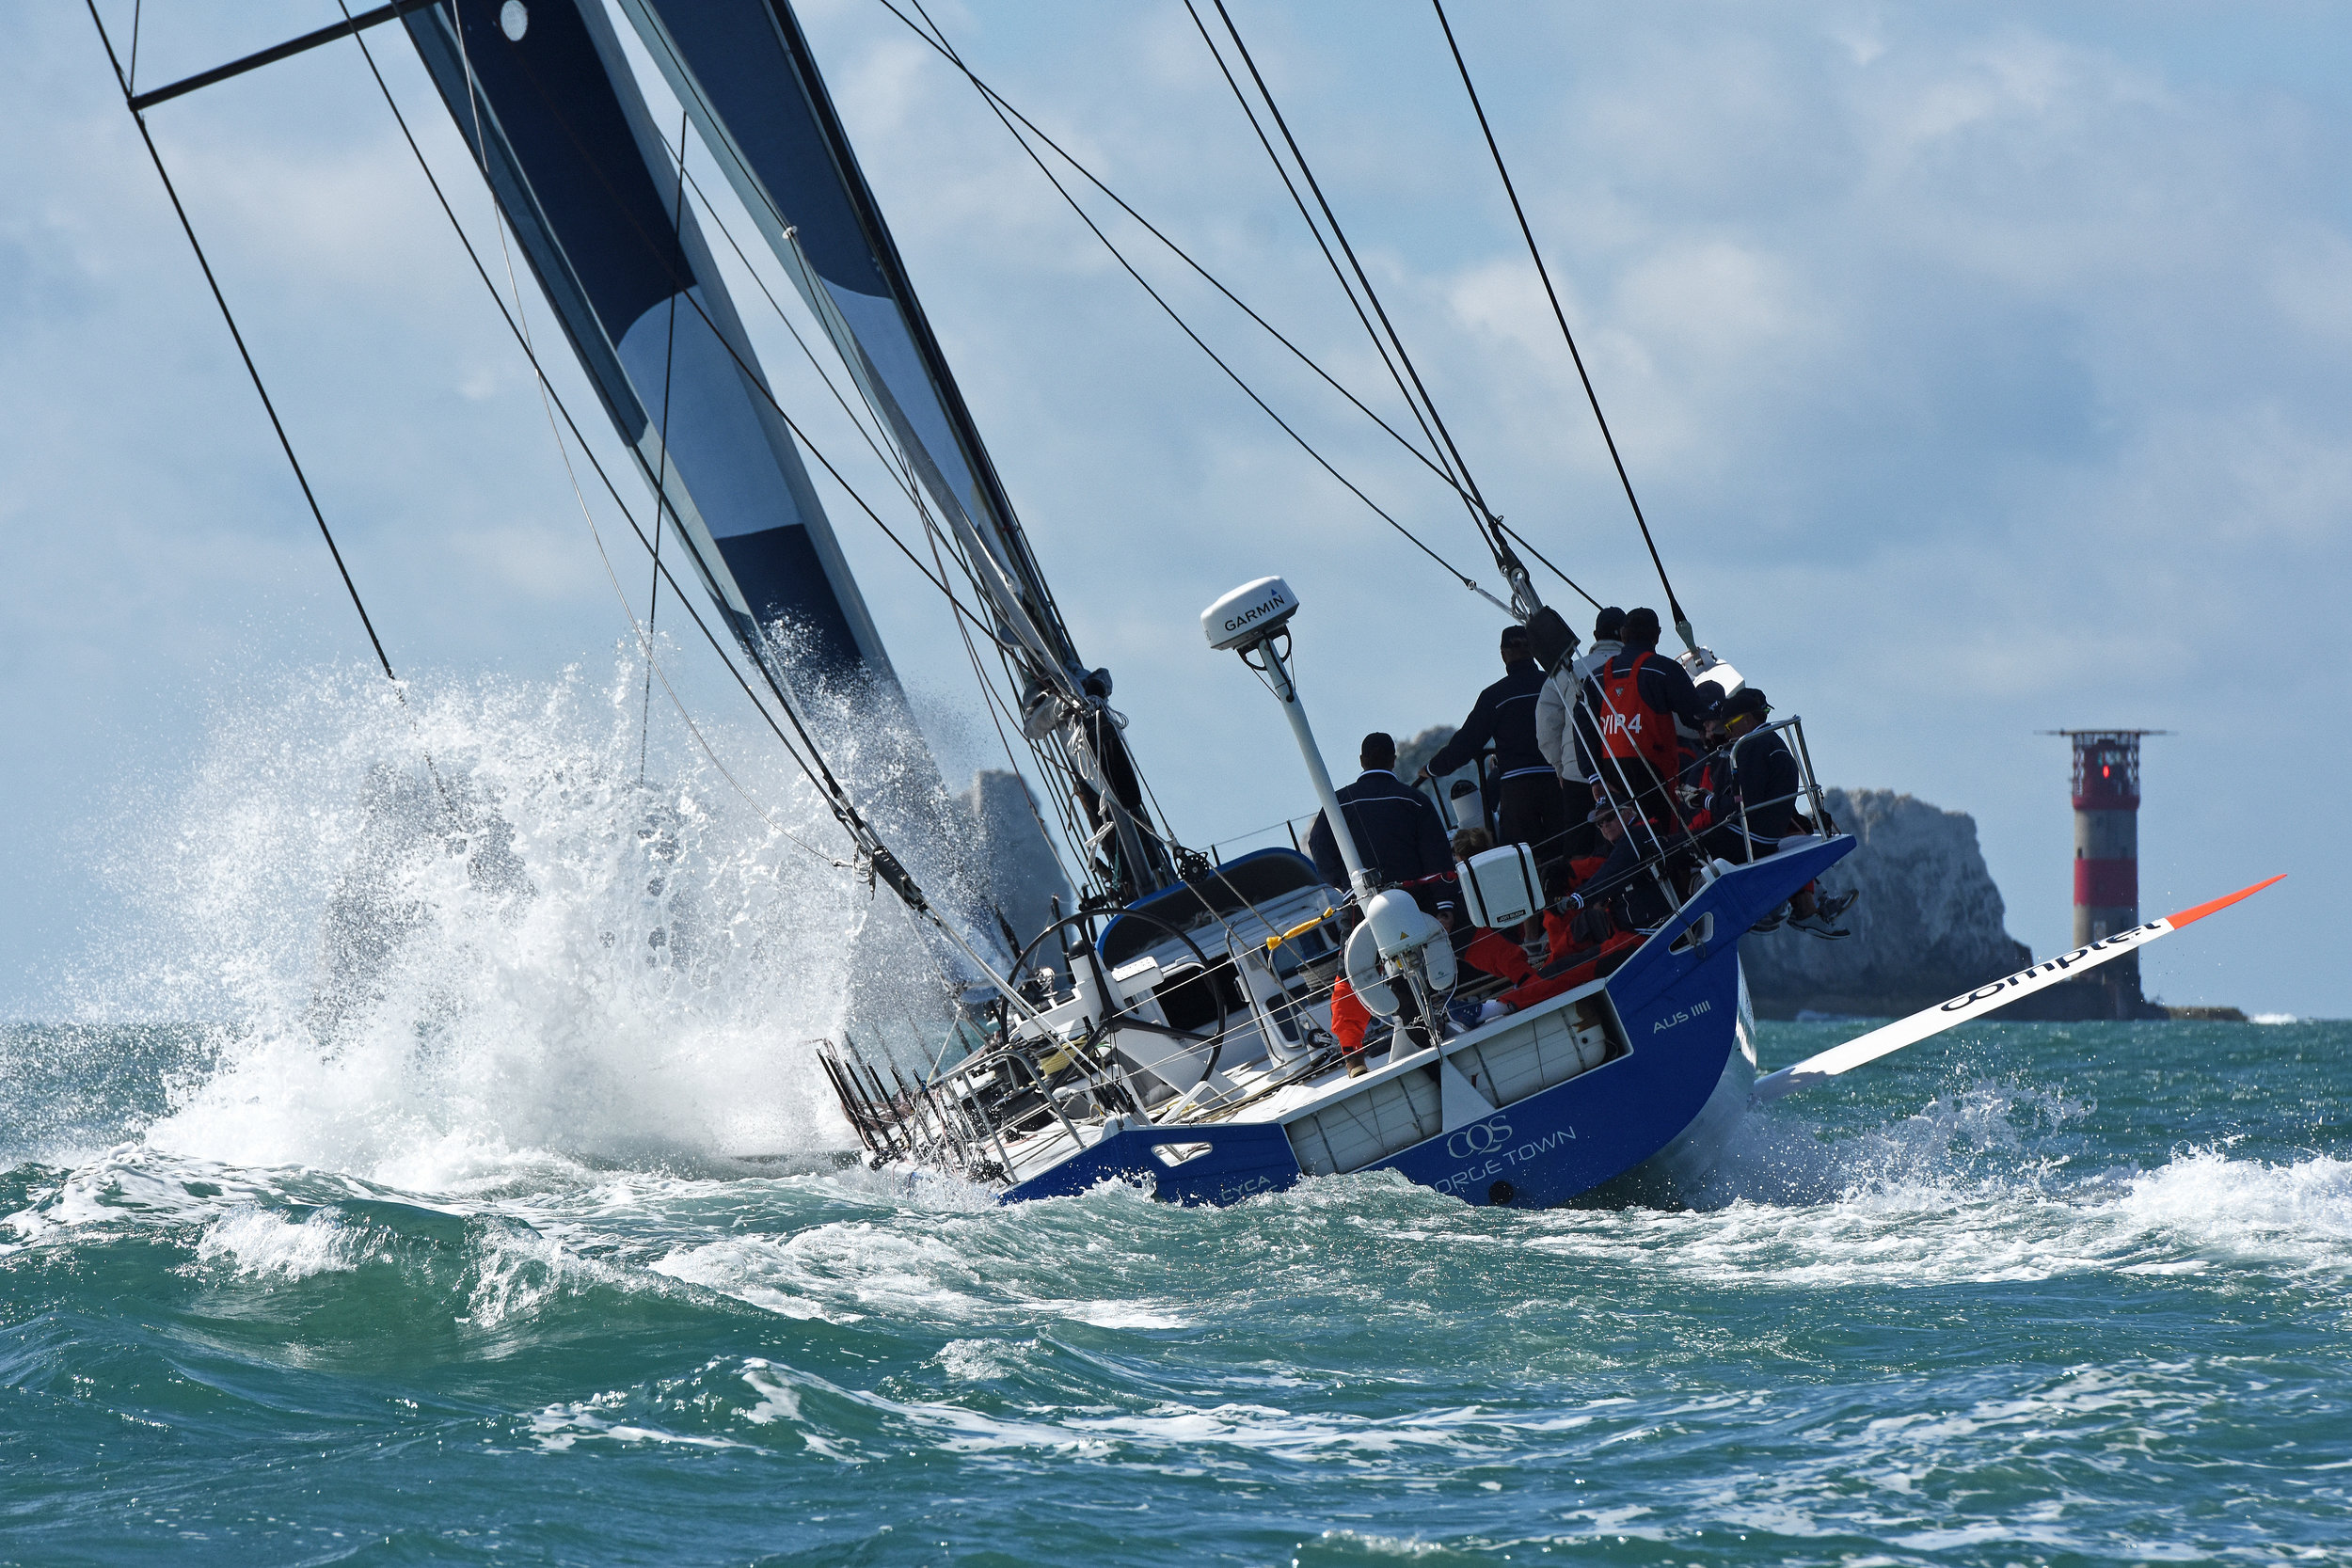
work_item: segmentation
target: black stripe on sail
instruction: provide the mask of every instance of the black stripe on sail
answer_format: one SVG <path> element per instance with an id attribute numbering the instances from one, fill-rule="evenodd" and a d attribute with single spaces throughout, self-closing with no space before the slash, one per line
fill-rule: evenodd
<path id="1" fill-rule="evenodd" d="M 761 627 L 782 623 L 793 638 L 797 664 L 812 663 L 835 673 L 854 668 L 860 663 L 856 639 L 839 604 L 830 591 L 816 546 L 805 526 L 787 525 L 760 531 L 720 538 L 715 542 Z"/>

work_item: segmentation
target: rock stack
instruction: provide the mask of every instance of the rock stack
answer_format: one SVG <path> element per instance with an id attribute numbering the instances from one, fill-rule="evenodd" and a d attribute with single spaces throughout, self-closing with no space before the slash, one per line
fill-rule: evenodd
<path id="1" fill-rule="evenodd" d="M 1981 855 L 1973 818 L 1890 790 L 1826 790 L 1827 806 L 1837 826 L 1858 839 L 1858 848 L 1823 879 L 1831 888 L 1858 888 L 1863 895 L 1841 919 L 1852 937 L 1835 942 L 1788 929 L 1747 936 L 1741 950 L 1753 1000 L 1760 1016 L 1788 1018 L 1803 1010 L 1861 1016 L 1900 1016 L 2024 968 L 2031 959 L 2027 947 L 2006 933 L 2004 903 Z"/>

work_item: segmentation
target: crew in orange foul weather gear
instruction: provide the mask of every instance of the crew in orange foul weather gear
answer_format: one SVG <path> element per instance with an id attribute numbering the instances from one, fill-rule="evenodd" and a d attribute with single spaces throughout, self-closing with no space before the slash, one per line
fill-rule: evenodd
<path id="1" fill-rule="evenodd" d="M 1596 732 L 1598 773 L 1609 792 L 1647 817 L 1670 821 L 1674 814 L 1665 792 L 1680 772 L 1679 742 L 1674 721 L 1677 717 L 1697 729 L 1714 710 L 1715 697 L 1700 692 L 1679 663 L 1657 653 L 1660 621 L 1655 611 L 1645 607 L 1628 612 L 1621 631 L 1623 649 L 1585 683 L 1586 714 Z"/>
<path id="2" fill-rule="evenodd" d="M 1360 1076 L 1364 1071 L 1364 1037 L 1371 1022 L 1372 1014 L 1356 996 L 1347 979 L 1343 975 L 1334 982 L 1330 1006 L 1331 1030 L 1351 1076 Z"/>

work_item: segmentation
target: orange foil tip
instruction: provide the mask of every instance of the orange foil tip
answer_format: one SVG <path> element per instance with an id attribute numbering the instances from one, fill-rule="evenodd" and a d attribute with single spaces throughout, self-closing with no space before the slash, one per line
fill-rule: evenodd
<path id="1" fill-rule="evenodd" d="M 2167 924 L 2176 929 L 2245 899 L 2284 879 L 2285 874 L 2280 874 L 2234 893 L 2187 909 L 2166 917 Z"/>

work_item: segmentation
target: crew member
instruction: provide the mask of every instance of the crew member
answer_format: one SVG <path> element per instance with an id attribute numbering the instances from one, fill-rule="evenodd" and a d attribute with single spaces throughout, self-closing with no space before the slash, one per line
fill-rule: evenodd
<path id="1" fill-rule="evenodd" d="M 1537 743 L 1535 708 L 1545 677 L 1534 659 L 1531 635 L 1523 625 L 1505 626 L 1499 645 L 1505 677 L 1484 689 L 1460 730 L 1430 761 L 1421 777 L 1451 773 L 1469 763 L 1491 741 L 1500 775 L 1497 836 L 1503 843 L 1527 843 L 1549 854 L 1555 847 L 1549 843 L 1569 825 L 1559 778 Z"/>
<path id="2" fill-rule="evenodd" d="M 1745 686 L 1724 701 L 1720 716 L 1708 724 L 1708 736 L 1721 741 L 1728 776 L 1713 789 L 1706 807 L 1716 826 L 1705 837 L 1709 851 L 1738 863 L 1774 854 L 1786 839 L 1804 831 L 1796 803 L 1803 787 L 1800 765 L 1779 732 L 1765 727 L 1771 705 L 1759 689 Z M 1842 937 L 1848 933 L 1835 927 L 1836 919 L 1854 901 L 1854 893 L 1826 897 L 1810 882 L 1791 898 L 1791 925 L 1821 937 Z M 1727 772 L 1720 767 L 1709 768 L 1709 782 Z"/>
<path id="3" fill-rule="evenodd" d="M 1377 884 L 1408 884 L 1417 902 L 1451 927 L 1455 924 L 1453 884 L 1425 879 L 1447 877 L 1454 863 L 1445 832 L 1433 802 L 1395 775 L 1396 747 L 1391 736 L 1376 731 L 1365 736 L 1359 749 L 1360 777 L 1335 792 L 1363 866 Z M 1365 1072 L 1364 1037 L 1371 1016 L 1343 976 L 1335 982 L 1331 1002 L 1332 1029 L 1350 1076 Z M 1349 879 L 1327 817 L 1319 813 L 1307 843 L 1319 873 L 1332 887 L 1348 888 Z"/>
<path id="4" fill-rule="evenodd" d="M 1376 731 L 1365 736 L 1359 749 L 1360 777 L 1335 792 L 1359 857 L 1376 883 L 1387 886 L 1451 874 L 1454 864 L 1445 832 L 1433 802 L 1395 775 L 1396 747 L 1391 735 Z M 1332 887 L 1348 888 L 1348 877 L 1328 821 L 1320 813 L 1309 835 L 1308 847 L 1320 874 Z M 1433 913 L 1448 918 L 1454 903 L 1451 887 L 1426 896 L 1417 890 L 1414 896 Z"/>
<path id="5" fill-rule="evenodd" d="M 1581 723 L 1579 697 L 1584 681 L 1622 650 L 1620 636 L 1626 612 L 1614 606 L 1600 609 L 1594 625 L 1593 638 L 1585 653 L 1564 662 L 1548 675 L 1536 700 L 1536 736 L 1538 748 L 1560 780 L 1570 821 L 1561 851 L 1572 860 L 1596 853 L 1596 837 L 1591 819 L 1579 816 L 1595 777 L 1593 729 L 1588 717 Z"/>
<path id="6" fill-rule="evenodd" d="M 1661 626 L 1656 612 L 1645 607 L 1628 611 L 1621 629 L 1622 649 L 1585 682 L 1580 706 L 1594 723 L 1597 772 L 1611 794 L 1644 816 L 1671 821 L 1674 812 L 1665 791 L 1680 773 L 1679 743 L 1674 721 L 1677 717 L 1698 730 L 1713 713 L 1717 696 L 1701 694 L 1680 664 L 1657 653 Z"/>
<path id="7" fill-rule="evenodd" d="M 1592 641 L 1583 654 L 1564 663 L 1546 679 L 1538 696 L 1535 721 L 1537 748 L 1552 767 L 1570 800 L 1581 800 L 1585 792 L 1581 787 L 1594 777 L 1593 758 L 1584 737 L 1572 723 L 1582 682 L 1622 650 L 1621 633 L 1626 612 L 1614 606 L 1602 609 L 1596 617 Z"/>
<path id="8" fill-rule="evenodd" d="M 1711 821 L 1717 825 L 1708 837 L 1709 848 L 1725 858 L 1740 863 L 1776 852 L 1781 839 L 1796 832 L 1796 800 L 1802 786 L 1797 760 L 1780 735 L 1763 727 L 1771 706 L 1759 689 L 1746 686 L 1724 701 L 1720 716 L 1707 725 L 1708 736 L 1723 748 L 1707 770 Z"/>

